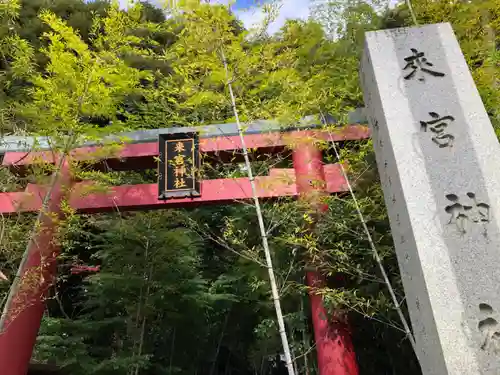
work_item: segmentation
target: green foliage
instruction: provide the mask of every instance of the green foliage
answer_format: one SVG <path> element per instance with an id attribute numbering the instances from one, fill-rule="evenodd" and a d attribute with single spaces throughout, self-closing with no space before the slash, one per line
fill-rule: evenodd
<path id="1" fill-rule="evenodd" d="M 49 11 L 43 11 L 39 17 L 53 30 L 43 35 L 50 41 L 48 48 L 41 48 L 49 61 L 45 73 L 34 74 L 31 80 L 33 87 L 28 91 L 33 100 L 19 108 L 19 113 L 38 134 L 59 138 L 55 135 L 69 135 L 75 139 L 72 144 L 92 139 L 100 139 L 105 134 L 113 134 L 123 129 L 123 125 L 116 118 L 117 110 L 127 95 L 134 93 L 139 87 L 140 79 L 148 79 L 148 74 L 128 66 L 120 58 L 120 54 L 129 50 L 131 43 L 137 43 L 141 39 L 125 35 L 127 22 L 134 23 L 133 16 L 125 16 L 115 8 L 112 8 L 108 16 L 102 20 L 97 19 L 93 27 L 95 31 L 94 43 L 98 50 L 91 50 L 72 28 Z M 103 128 L 82 120 L 90 116 L 108 119 L 109 123 Z"/>
<path id="2" fill-rule="evenodd" d="M 19 98 L 20 93 L 16 86 L 21 81 L 33 72 L 33 67 L 32 60 L 34 52 L 32 47 L 23 39 L 15 33 L 15 27 L 20 5 L 17 0 L 3 1 L 0 5 L 0 68 L 3 72 L 0 76 L 0 133 L 8 132 L 12 131 L 12 125 L 7 123 L 4 119 L 8 114 L 8 107 Z"/>
<path id="3" fill-rule="evenodd" d="M 90 240 L 95 253 L 89 259 L 101 265 L 101 273 L 87 277 L 83 285 L 75 286 L 81 302 L 75 311 L 74 299 L 66 302 L 63 293 L 60 308 L 64 310 L 65 319 L 47 318 L 44 322 L 35 355 L 38 360 L 55 360 L 73 374 L 96 374 L 125 373 L 147 369 L 159 374 L 173 374 L 179 371 L 191 373 L 211 367 L 218 350 L 231 350 L 234 355 L 244 355 L 247 350 L 234 334 L 221 344 L 220 340 L 229 332 L 251 334 L 251 326 L 245 325 L 245 316 L 250 317 L 253 310 L 248 293 L 241 293 L 246 284 L 244 273 L 227 273 L 229 264 L 226 255 L 221 258 L 223 264 L 207 267 L 213 255 L 204 254 L 206 247 L 211 245 L 185 224 L 189 219 L 185 212 L 172 210 L 160 213 L 135 214 L 121 219 L 111 215 L 94 217 L 82 230 L 75 232 L 66 246 L 67 254 L 77 255 Z M 66 287 L 72 283 L 71 278 L 65 280 Z M 245 365 L 244 357 L 236 360 L 242 361 L 241 366 Z M 75 348 L 71 352 L 61 348 Z"/>
<path id="4" fill-rule="evenodd" d="M 316 3 L 311 21 L 289 20 L 275 36 L 247 31 L 225 6 L 185 0 L 168 17 L 150 5 L 138 4 L 125 12 L 105 1 L 87 2 L 76 0 L 1 1 L 0 5 L 0 119 L 5 133 L 49 135 L 56 151 L 66 152 L 73 145 L 130 129 L 187 126 L 235 121 L 227 87 L 230 82 L 235 94 L 236 106 L 244 125 L 256 119 L 275 120 L 287 126 L 308 115 L 328 114 L 342 121 L 351 109 L 362 106 L 358 69 L 364 31 L 412 23 L 405 5 L 387 13 L 382 5 L 360 1 L 333 1 Z M 73 374 L 210 374 L 272 374 L 281 349 L 254 207 L 244 204 L 184 211 L 76 216 L 66 203 L 67 213 L 59 238 L 64 251 L 60 259 L 60 280 L 54 289 L 33 359 L 57 363 Z M 419 374 L 419 368 L 375 263 L 352 199 L 347 196 L 330 196 L 324 201 L 329 208 L 313 231 L 311 202 L 283 199 L 262 204 L 291 347 L 300 373 L 314 374 L 314 351 L 303 269 L 313 266 L 329 277 L 327 286 L 318 290 L 329 308 L 346 312 L 353 321 L 355 343 L 362 373 L 392 374 L 399 373 Z M 494 124 L 498 126 L 498 41 L 499 15 L 493 0 L 461 2 L 414 0 L 416 16 L 422 22 L 452 22 Z M 404 300 L 401 283 L 370 141 L 342 144 L 342 161 L 347 161 L 360 207 L 399 299 Z M 32 217 L 2 218 L 0 236 L 2 270 L 12 277 L 25 246 Z M 137 172 L 100 171 L 70 159 L 74 178 L 99 183 L 99 187 L 155 181 L 155 171 Z M 50 169 L 35 166 L 23 180 L 2 169 L 2 190 L 23 189 L 27 182 L 44 182 Z M 209 177 L 244 177 L 247 172 L 217 160 L 205 160 L 204 173 Z M 290 167 L 289 149 L 281 157 L 256 159 L 251 162 L 257 175 L 267 175 L 271 167 Z M 99 274 L 76 276 L 68 271 L 76 262 L 101 265 Z M 331 150 L 324 145 L 327 162 L 337 162 Z M 107 146 L 106 152 L 115 152 L 119 144 Z M 272 17 L 273 7 L 268 4 L 267 13 Z M 236 152 L 231 161 L 242 159 Z M 324 130 L 338 131 L 333 125 Z"/>
<path id="5" fill-rule="evenodd" d="M 234 121 L 225 84 L 228 78 L 232 83 L 240 116 L 243 122 L 255 119 L 276 119 L 284 124 L 292 124 L 305 115 L 318 112 L 318 108 L 331 113 L 346 112 L 361 101 L 357 84 L 356 56 L 344 54 L 342 44 L 327 40 L 320 26 L 313 22 L 290 21 L 284 28 L 278 37 L 257 41 L 249 33 L 240 31 L 235 25 L 234 16 L 221 6 L 199 5 L 189 4 L 182 8 L 183 14 L 164 25 L 172 33 L 181 29 L 175 41 L 165 52 L 164 58 L 168 61 L 172 72 L 158 80 L 158 84 L 146 93 L 145 100 L 139 107 L 139 114 L 131 114 L 128 120 L 156 127 L 184 126 Z M 229 74 L 227 79 L 224 69 L 222 53 L 228 62 Z"/>
<path id="6" fill-rule="evenodd" d="M 88 2 L 80 0 L 22 0 L 19 12 L 19 18 L 15 27 L 20 37 L 26 40 L 38 50 L 42 46 L 46 45 L 45 41 L 40 37 L 46 32 L 50 30 L 46 23 L 38 17 L 41 11 L 49 10 L 64 21 L 71 27 L 79 32 L 85 42 L 89 42 L 94 16 L 103 16 L 111 3 L 106 0 L 99 0 Z"/>

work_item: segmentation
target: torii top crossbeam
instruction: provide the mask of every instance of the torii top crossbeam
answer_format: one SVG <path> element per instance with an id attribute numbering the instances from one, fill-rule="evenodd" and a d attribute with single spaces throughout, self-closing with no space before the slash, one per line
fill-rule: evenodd
<path id="1" fill-rule="evenodd" d="M 202 196 L 163 201 L 158 199 L 158 184 L 146 184 L 114 186 L 106 193 L 82 195 L 83 190 L 88 189 L 88 182 L 75 183 L 69 204 L 80 213 L 91 213 L 111 211 L 118 209 L 122 211 L 131 210 L 145 210 L 168 207 L 182 207 L 213 203 L 221 204 L 251 198 L 251 187 L 247 178 L 205 180 L 201 182 Z M 236 124 L 229 123 L 187 128 L 183 127 L 140 131 L 119 135 L 129 140 L 116 154 L 105 159 L 106 167 L 115 170 L 139 170 L 155 168 L 157 163 L 159 134 L 198 132 L 200 136 L 200 151 L 203 156 L 216 156 L 227 159 L 242 147 Z M 9 137 L 4 137 L 0 150 L 3 155 L 2 164 L 20 174 L 29 164 L 42 162 L 54 163 L 54 153 L 50 151 L 48 139 L 41 137 Z M 258 121 L 249 125 L 245 130 L 245 141 L 247 148 L 256 150 L 257 153 L 276 153 L 284 149 L 290 142 L 289 137 L 303 138 L 304 127 L 283 130 L 273 121 Z M 297 195 L 293 169 L 271 169 L 269 175 L 256 178 L 259 197 L 266 198 Z M 0 193 L 0 214 L 6 214 L 22 211 L 37 211 L 41 207 L 44 188 L 29 183 L 24 192 L 14 192 Z M 352 125 L 340 128 L 333 132 L 325 132 L 308 125 L 308 133 L 319 139 L 330 141 L 355 140 L 369 137 L 369 130 L 360 124 L 366 123 L 359 110 L 350 114 Z M 331 193 L 345 191 L 344 180 L 337 164 L 325 165 L 326 190 Z M 99 147 L 95 144 L 86 144 L 73 150 L 71 155 L 78 160 L 93 160 Z M 37 144 L 37 151 L 31 151 L 34 144 Z"/>

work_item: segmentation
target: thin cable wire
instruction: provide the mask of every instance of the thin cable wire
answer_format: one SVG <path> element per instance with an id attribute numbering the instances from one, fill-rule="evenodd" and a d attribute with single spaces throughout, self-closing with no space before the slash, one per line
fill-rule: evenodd
<path id="1" fill-rule="evenodd" d="M 415 341 L 410 329 L 409 325 L 403 313 L 399 302 L 383 265 L 381 259 L 365 220 L 353 190 L 347 174 L 343 165 L 339 161 L 340 168 L 353 201 L 359 218 L 361 222 L 375 259 L 378 265 L 385 283 L 389 291 L 392 300 L 403 325 L 406 334 L 415 353 L 417 353 Z M 329 132 L 330 143 L 333 145 L 333 149 L 338 160 L 340 161 L 340 155 L 331 133 Z M 325 121 L 323 114 L 321 114 L 322 120 Z"/>

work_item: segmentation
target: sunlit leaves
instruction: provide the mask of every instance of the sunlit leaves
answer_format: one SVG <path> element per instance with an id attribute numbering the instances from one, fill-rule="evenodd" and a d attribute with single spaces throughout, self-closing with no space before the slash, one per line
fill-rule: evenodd
<path id="1" fill-rule="evenodd" d="M 132 27 L 138 23 L 132 17 L 113 8 L 105 19 L 96 19 L 96 30 L 103 30 L 94 36 L 98 49 L 90 48 L 72 28 L 49 11 L 43 11 L 39 16 L 52 30 L 43 36 L 48 40 L 48 47 L 41 49 L 49 61 L 44 73 L 37 73 L 32 76 L 33 87 L 29 90 L 31 101 L 19 109 L 19 113 L 29 122 L 37 133 L 54 137 L 59 134 L 70 134 L 79 141 L 86 139 L 98 139 L 105 135 L 124 130 L 123 124 L 119 123 L 116 116 L 120 105 L 127 97 L 140 89 L 141 80 L 149 79 L 150 75 L 146 72 L 129 67 L 120 56 L 121 52 L 130 50 L 132 44 L 141 41 L 127 35 L 128 27 Z M 87 116 L 109 119 L 109 124 L 105 128 L 98 127 L 81 120 Z"/>

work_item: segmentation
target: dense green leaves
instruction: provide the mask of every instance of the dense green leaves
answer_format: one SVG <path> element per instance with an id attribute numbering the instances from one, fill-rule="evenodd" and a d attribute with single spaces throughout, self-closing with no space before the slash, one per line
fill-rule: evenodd
<path id="1" fill-rule="evenodd" d="M 275 120 L 284 125 L 294 124 L 306 115 L 328 114 L 341 120 L 351 109 L 363 106 L 357 72 L 365 30 L 408 25 L 413 21 L 404 5 L 385 13 L 384 4 L 347 0 L 316 3 L 311 21 L 289 20 L 276 35 L 249 33 L 226 7 L 197 1 L 178 2 L 178 9 L 167 14 L 149 5 L 139 4 L 124 11 L 106 1 L 54 0 L 0 1 L 0 119 L 3 132 L 49 135 L 56 149 L 66 151 L 71 145 L 128 129 L 188 126 L 235 121 L 226 84 L 232 84 L 240 117 L 244 123 L 257 119 Z M 34 355 L 35 360 L 55 362 L 73 374 L 126 375 L 195 374 L 277 374 L 281 345 L 277 331 L 261 243 L 253 207 L 244 203 L 229 206 L 145 213 L 75 216 L 70 210 L 60 237 L 64 252 L 60 260 L 60 280 L 53 290 Z M 299 374 L 314 374 L 314 351 L 303 269 L 312 264 L 331 279 L 321 292 L 328 307 L 346 311 L 353 321 L 355 345 L 362 373 L 420 373 L 378 270 L 351 197 L 333 196 L 326 201 L 329 208 L 314 231 L 310 230 L 311 217 L 309 203 L 284 200 L 264 203 L 263 208 L 290 341 Z M 495 1 L 462 1 L 420 0 L 412 2 L 419 22 L 452 22 L 493 123 L 498 126 L 499 91 L 498 80 L 499 13 Z M 342 143 L 341 158 L 349 162 L 349 172 L 365 219 L 399 299 L 404 298 L 370 142 Z M 33 218 L 20 216 L 1 219 L 1 270 L 12 279 Z M 71 165 L 75 177 L 104 184 L 154 182 L 155 171 L 131 173 L 92 170 L 89 165 Z M 47 171 L 36 168 L 24 179 L 2 169 L 2 190 L 24 187 L 27 182 L 41 181 Z M 205 160 L 207 177 L 245 177 L 245 171 L 216 160 Z M 268 174 L 270 167 L 290 167 L 289 149 L 281 157 L 253 160 L 256 174 Z M 82 263 L 101 266 L 98 274 L 71 275 L 70 267 Z M 335 162 L 331 150 L 325 146 L 326 160 Z"/>

